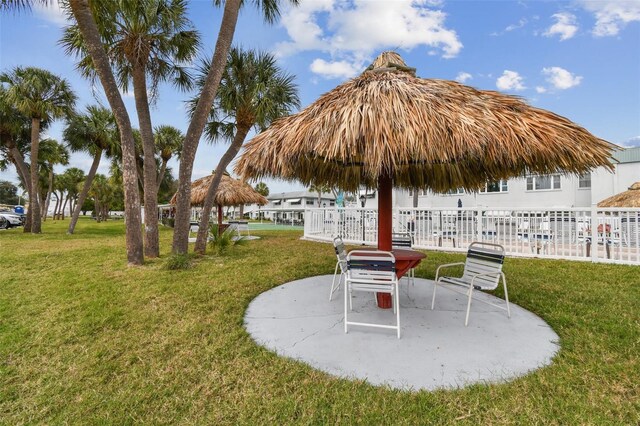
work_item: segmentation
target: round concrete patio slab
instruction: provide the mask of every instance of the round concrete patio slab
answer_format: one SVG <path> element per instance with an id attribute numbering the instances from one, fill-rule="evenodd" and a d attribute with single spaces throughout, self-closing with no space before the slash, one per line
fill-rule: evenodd
<path id="1" fill-rule="evenodd" d="M 438 289 L 435 311 L 430 309 L 433 281 L 416 278 L 414 286 L 402 279 L 400 295 L 402 338 L 397 340 L 395 330 L 390 330 L 350 326 L 349 333 L 345 335 L 343 322 L 344 296 L 341 289 L 330 303 L 328 297 L 332 275 L 308 278 L 284 284 L 260 295 L 251 302 L 245 316 L 245 326 L 256 342 L 280 355 L 296 359 L 335 376 L 365 380 L 374 385 L 384 385 L 405 390 L 456 388 L 475 383 L 495 383 L 521 376 L 550 363 L 559 348 L 558 336 L 540 317 L 511 303 L 511 319 L 504 311 L 477 301 L 473 302 L 468 328 L 463 325 L 467 297 L 445 289 Z M 371 293 L 355 293 L 353 320 L 394 324 L 395 317 L 391 310 L 377 309 Z M 476 297 L 499 304 L 505 302 L 479 291 Z"/>

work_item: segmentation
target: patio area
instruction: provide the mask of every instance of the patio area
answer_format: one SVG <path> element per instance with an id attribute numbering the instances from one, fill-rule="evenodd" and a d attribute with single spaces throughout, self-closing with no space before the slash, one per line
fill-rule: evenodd
<path id="1" fill-rule="evenodd" d="M 394 331 L 378 329 L 350 327 L 348 335 L 344 333 L 344 297 L 341 289 L 329 303 L 328 296 L 332 275 L 323 275 L 290 282 L 263 293 L 251 302 L 245 316 L 245 327 L 257 343 L 283 356 L 299 360 L 315 368 L 332 375 L 405 390 L 426 390 L 459 388 L 475 383 L 493 383 L 507 381 L 549 364 L 559 348 L 559 339 L 556 333 L 538 316 L 512 303 L 510 320 L 505 312 L 474 300 L 468 328 L 463 325 L 467 299 L 459 294 L 439 288 L 434 311 L 430 309 L 434 281 L 416 278 L 415 285 L 407 284 L 406 278 L 401 281 L 400 289 L 402 338 L 397 339 Z M 354 293 L 353 320 L 364 320 L 393 323 L 394 316 L 391 310 L 378 309 L 371 294 Z M 488 294 L 479 292 L 475 297 L 498 303 L 505 303 Z"/>

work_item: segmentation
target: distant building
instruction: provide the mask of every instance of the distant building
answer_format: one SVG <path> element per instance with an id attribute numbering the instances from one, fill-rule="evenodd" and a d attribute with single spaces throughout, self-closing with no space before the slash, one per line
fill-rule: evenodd
<path id="1" fill-rule="evenodd" d="M 253 219 L 257 219 L 261 217 L 265 219 L 279 221 L 289 221 L 302 222 L 304 219 L 304 211 L 306 208 L 329 207 L 335 207 L 335 195 L 323 192 L 319 201 L 318 193 L 306 191 L 294 191 L 296 192 L 273 193 L 266 197 L 270 202 L 264 206 L 258 206 L 254 204 L 245 205 L 243 213 Z"/>
<path id="2" fill-rule="evenodd" d="M 600 168 L 581 176 L 555 174 L 542 176 L 536 175 L 526 175 L 522 177 L 487 183 L 485 188 L 476 193 L 468 193 L 461 189 L 449 191 L 445 194 L 421 191 L 418 195 L 418 208 L 435 207 L 457 209 L 459 199 L 465 208 L 481 206 L 495 208 L 505 207 L 514 208 L 555 208 L 588 207 L 606 198 L 625 190 L 635 182 L 640 181 L 640 147 L 616 151 L 613 155 L 615 161 L 613 172 Z M 393 195 L 393 207 L 413 207 L 413 191 L 396 189 Z M 367 200 L 366 207 L 377 207 L 377 198 Z"/>

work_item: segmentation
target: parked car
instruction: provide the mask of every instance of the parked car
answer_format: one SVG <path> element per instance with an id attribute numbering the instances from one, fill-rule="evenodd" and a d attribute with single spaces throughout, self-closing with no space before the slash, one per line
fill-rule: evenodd
<path id="1" fill-rule="evenodd" d="M 23 224 L 23 219 L 20 215 L 8 212 L 0 212 L 0 229 L 9 229 L 7 228 L 22 226 Z"/>

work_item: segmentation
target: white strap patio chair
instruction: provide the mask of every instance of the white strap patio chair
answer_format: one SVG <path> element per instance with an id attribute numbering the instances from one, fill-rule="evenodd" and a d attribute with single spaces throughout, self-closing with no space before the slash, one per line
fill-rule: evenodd
<path id="1" fill-rule="evenodd" d="M 392 236 L 392 248 L 408 249 L 412 249 L 413 241 L 411 234 L 393 233 Z M 406 276 L 408 282 L 414 284 L 415 280 L 415 268 L 411 268 Z"/>
<path id="2" fill-rule="evenodd" d="M 435 305 L 436 291 L 437 287 L 445 283 L 465 287 L 466 291 L 462 292 L 450 287 L 443 287 L 455 292 L 467 295 L 468 299 L 465 321 L 465 326 L 468 325 L 471 303 L 474 290 L 493 290 L 497 288 L 501 278 L 503 283 L 506 307 L 499 305 L 480 299 L 476 300 L 507 311 L 507 314 L 510 319 L 510 309 L 508 296 L 506 279 L 502 269 L 505 256 L 504 248 L 500 245 L 486 242 L 472 242 L 469 247 L 466 262 L 461 262 L 442 265 L 437 268 L 431 307 L 432 311 Z M 462 277 L 439 276 L 441 269 L 460 265 L 464 265 L 464 271 Z"/>
<path id="3" fill-rule="evenodd" d="M 349 253 L 347 257 L 347 272 L 345 282 L 344 315 L 345 333 L 348 333 L 348 325 L 392 329 L 396 329 L 398 340 L 401 336 L 400 327 L 400 314 L 398 280 L 396 275 L 395 258 L 391 252 L 364 250 L 356 250 Z M 355 322 L 348 320 L 348 313 L 352 308 L 352 294 L 355 291 L 390 294 L 392 298 L 393 308 L 396 318 L 396 325 L 387 325 L 375 323 Z"/>
<path id="4" fill-rule="evenodd" d="M 334 272 L 333 279 L 330 291 L 330 296 L 329 300 L 331 301 L 333 295 L 340 287 L 342 281 L 347 271 L 347 255 L 344 243 L 341 237 L 337 237 L 333 239 L 333 244 L 336 254 L 337 260 Z M 338 279 L 336 283 L 336 278 L 338 271 L 340 268 L 340 274 Z"/>

